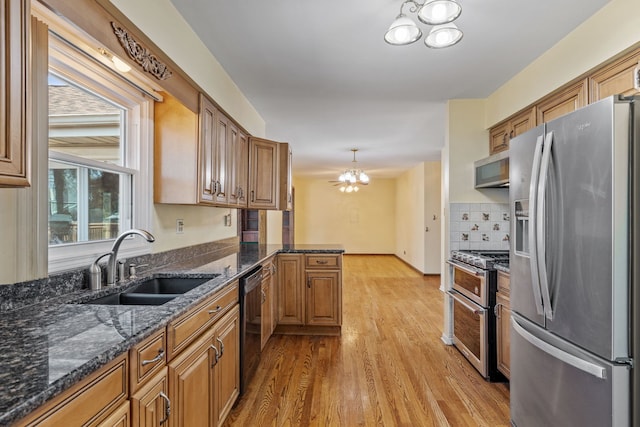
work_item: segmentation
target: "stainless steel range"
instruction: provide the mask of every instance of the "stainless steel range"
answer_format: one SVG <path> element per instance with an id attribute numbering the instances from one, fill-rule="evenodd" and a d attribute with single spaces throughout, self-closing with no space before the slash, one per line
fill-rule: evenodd
<path id="1" fill-rule="evenodd" d="M 496 324 L 494 312 L 494 307 L 496 302 L 497 274 L 494 265 L 498 263 L 509 263 L 509 251 L 467 250 L 451 251 L 451 258 L 448 262 L 450 266 L 450 277 L 451 289 L 447 291 L 453 300 L 453 343 L 485 379 L 492 381 L 503 381 L 507 379 L 497 370 L 496 341 Z"/>

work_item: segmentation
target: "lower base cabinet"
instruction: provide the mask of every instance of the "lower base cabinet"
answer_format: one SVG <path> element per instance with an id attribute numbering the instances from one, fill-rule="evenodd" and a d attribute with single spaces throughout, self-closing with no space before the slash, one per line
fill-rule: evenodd
<path id="1" fill-rule="evenodd" d="M 131 427 L 130 414 L 130 403 L 128 400 L 112 413 L 103 421 L 97 427 Z"/>
<path id="2" fill-rule="evenodd" d="M 196 341 L 183 351 L 169 363 L 168 372 L 170 388 L 169 395 L 172 403 L 171 420 L 171 427 L 205 427 L 222 425 L 239 394 L 239 306 L 236 305 Z"/>
<path id="3" fill-rule="evenodd" d="M 498 291 L 496 295 L 496 304 L 494 312 L 496 316 L 496 327 L 497 367 L 500 372 L 504 374 L 508 380 L 510 377 L 510 335 L 511 321 L 510 298 L 510 276 L 502 271 L 498 271 Z"/>
<path id="4" fill-rule="evenodd" d="M 169 390 L 167 372 L 164 368 L 160 373 L 155 376 L 131 396 L 131 407 L 132 425 L 135 427 L 157 427 L 167 425 L 171 411 L 171 402 L 168 396 Z"/>

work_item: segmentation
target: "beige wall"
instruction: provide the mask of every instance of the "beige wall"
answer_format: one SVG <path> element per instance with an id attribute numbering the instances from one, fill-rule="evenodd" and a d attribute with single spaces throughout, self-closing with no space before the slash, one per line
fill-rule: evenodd
<path id="1" fill-rule="evenodd" d="M 550 49 L 487 98 L 486 120 L 483 127 L 488 128 L 573 79 L 585 73 L 615 55 L 640 41 L 640 0 L 613 0 Z"/>
<path id="2" fill-rule="evenodd" d="M 294 183 L 296 193 L 295 204 L 295 240 L 297 244 L 343 244 L 348 253 L 395 254 L 395 234 L 396 226 L 395 205 L 395 179 L 372 179 L 372 183 L 357 193 L 345 194 L 326 181 L 295 176 Z"/>
<path id="3" fill-rule="evenodd" d="M 424 242 L 425 238 L 425 163 L 421 163 L 397 177 L 395 186 L 396 198 L 395 208 L 396 214 L 396 255 L 400 258 L 420 271 L 424 272 L 425 250 Z"/>

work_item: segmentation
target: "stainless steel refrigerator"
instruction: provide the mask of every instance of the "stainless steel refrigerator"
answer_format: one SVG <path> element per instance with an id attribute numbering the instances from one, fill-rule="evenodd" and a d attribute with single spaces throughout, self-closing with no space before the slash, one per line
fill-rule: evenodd
<path id="1" fill-rule="evenodd" d="M 638 415 L 638 369 L 633 369 L 633 359 L 638 360 L 638 323 L 639 289 L 638 268 L 640 211 L 638 211 L 640 132 L 640 99 L 610 97 L 549 122 L 511 140 L 510 145 L 510 193 L 512 246 L 510 252 L 511 292 L 511 422 L 518 427 L 561 426 L 618 426 L 640 426 Z"/>

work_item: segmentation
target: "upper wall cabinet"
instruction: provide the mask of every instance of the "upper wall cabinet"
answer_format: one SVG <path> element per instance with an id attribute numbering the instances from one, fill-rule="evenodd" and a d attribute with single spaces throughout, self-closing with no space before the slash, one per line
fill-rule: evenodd
<path id="1" fill-rule="evenodd" d="M 167 94 L 162 102 L 155 105 L 155 203 L 194 204 L 228 207 L 246 207 L 246 184 L 248 177 L 248 161 L 247 136 L 205 96 L 200 96 L 199 114 L 194 113 L 176 99 Z"/>
<path id="2" fill-rule="evenodd" d="M 499 125 L 491 129 L 490 134 L 490 154 L 494 154 L 508 149 L 510 139 L 521 134 L 534 127 L 536 122 L 536 112 L 535 108 L 529 108 L 531 109 L 525 110 Z"/>
<path id="3" fill-rule="evenodd" d="M 537 104 L 537 123 L 544 123 L 569 113 L 587 105 L 588 101 L 587 90 L 588 86 L 586 78 L 564 89 L 549 96 Z"/>
<path id="4" fill-rule="evenodd" d="M 30 0 L 0 0 L 0 39 L 2 55 L 0 61 L 0 187 L 29 187 L 29 153 L 30 149 L 29 120 L 29 98 L 30 94 L 28 57 L 30 38 Z"/>
<path id="5" fill-rule="evenodd" d="M 589 77 L 589 99 L 591 103 L 615 94 L 622 94 L 628 96 L 640 93 L 640 49 L 628 54 L 601 69 Z"/>
<path id="6" fill-rule="evenodd" d="M 281 143 L 260 138 L 252 137 L 249 140 L 249 194 L 248 207 L 252 209 L 281 210 L 292 210 L 292 180 L 291 167 L 292 153 L 288 143 Z"/>

